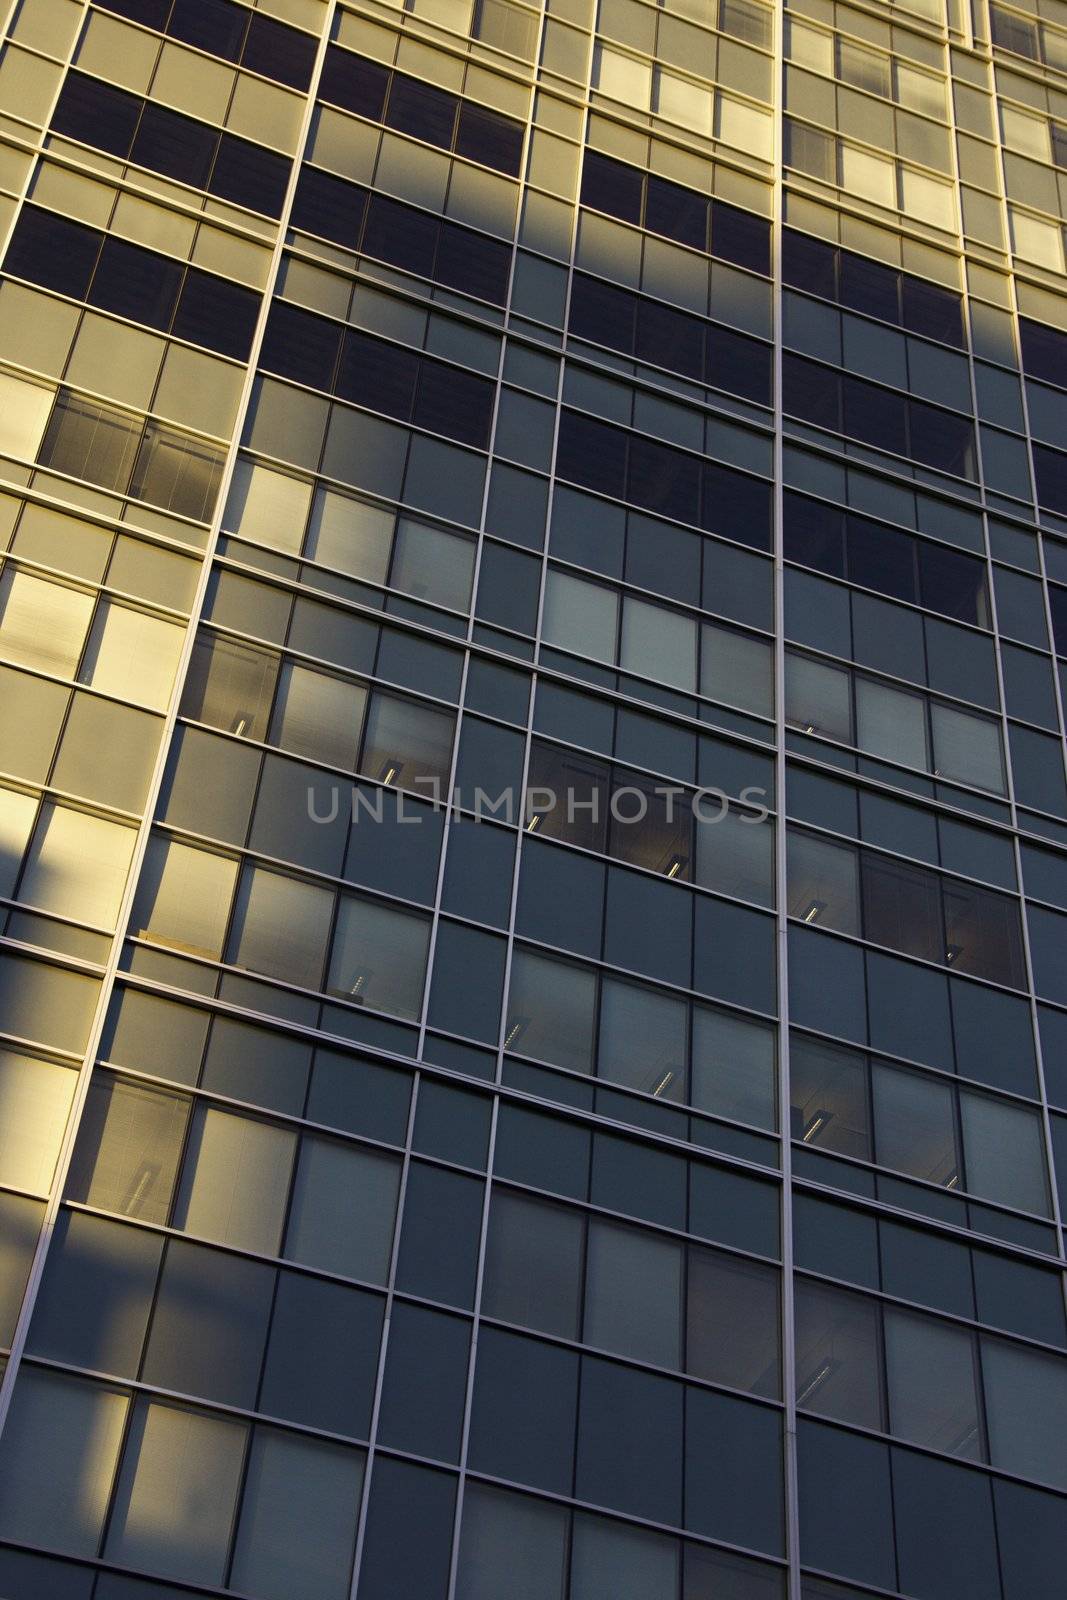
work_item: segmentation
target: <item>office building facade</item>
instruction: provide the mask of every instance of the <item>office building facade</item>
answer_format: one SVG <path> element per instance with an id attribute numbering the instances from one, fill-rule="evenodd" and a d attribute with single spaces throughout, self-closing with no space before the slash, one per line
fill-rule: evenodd
<path id="1" fill-rule="evenodd" d="M 1067 659 L 1067 5 L 1061 0 L 544 0 L 15 0 L 0 39 L 0 1595 L 53 1600 L 1062 1600 L 1067 1528 L 1067 798 L 1062 657 Z"/>

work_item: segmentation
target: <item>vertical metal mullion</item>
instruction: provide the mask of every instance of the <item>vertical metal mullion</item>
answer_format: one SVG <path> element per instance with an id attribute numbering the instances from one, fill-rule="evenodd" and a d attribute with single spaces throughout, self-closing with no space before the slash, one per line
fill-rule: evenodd
<path id="1" fill-rule="evenodd" d="M 374 1464 L 377 1453 L 377 1434 L 380 1418 L 390 1331 L 403 1224 L 421 1077 L 417 1069 L 412 1076 L 412 1085 L 394 1224 L 394 1229 L 387 1282 L 385 1288 L 385 1306 L 375 1384 L 353 1554 L 350 1600 L 356 1600 L 364 1551 Z"/>
<path id="2" fill-rule="evenodd" d="M 785 7 L 774 8 L 774 162 L 771 243 L 774 389 L 773 494 L 775 741 L 775 832 L 779 1107 L 779 1130 L 782 1180 L 780 1218 L 783 1433 L 786 1554 L 789 1600 L 801 1600 L 796 1388 L 796 1366 L 789 1028 L 787 886 L 786 871 L 786 774 L 784 548 L 783 329 L 782 241 L 785 216 L 784 171 Z"/>
<path id="3" fill-rule="evenodd" d="M 96 1056 L 109 1009 L 161 787 L 174 736 L 179 704 L 190 664 L 197 628 L 205 605 L 213 557 L 219 541 L 225 505 L 237 463 L 239 443 L 251 401 L 259 352 L 262 346 L 268 312 L 282 262 L 288 217 L 292 208 L 303 153 L 311 128 L 316 88 L 321 75 L 338 0 L 329 0 L 282 208 L 234 424 L 217 491 L 215 505 L 168 706 L 162 722 L 158 752 L 145 801 L 114 934 L 68 1117 L 52 1186 L 13 1337 L 10 1355 L 0 1388 L 0 1431 L 6 1422 L 32 1316 L 51 1243 Z"/>

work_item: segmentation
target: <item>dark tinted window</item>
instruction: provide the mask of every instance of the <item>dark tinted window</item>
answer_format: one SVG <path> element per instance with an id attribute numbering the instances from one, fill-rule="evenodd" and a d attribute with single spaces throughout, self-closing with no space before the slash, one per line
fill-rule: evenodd
<path id="1" fill-rule="evenodd" d="M 390 75 L 386 67 L 331 45 L 327 52 L 319 89 L 320 97 L 368 119 L 378 121 L 383 113 Z"/>
<path id="2" fill-rule="evenodd" d="M 245 9 L 226 0 L 175 0 L 167 28 L 170 35 L 209 53 L 234 61 L 239 60 L 248 24 L 248 14 Z"/>
<path id="3" fill-rule="evenodd" d="M 242 61 L 244 67 L 296 89 L 306 89 L 310 82 L 316 51 L 316 41 L 314 37 L 255 11 L 250 20 Z"/>
<path id="4" fill-rule="evenodd" d="M 267 369 L 294 380 L 329 392 L 333 384 L 334 369 L 342 332 L 339 326 L 304 310 L 278 301 L 270 310 L 260 358 L 261 364 Z"/>
<path id="5" fill-rule="evenodd" d="M 196 188 L 206 187 L 219 141 L 217 130 L 159 105 L 146 103 L 130 152 L 131 158 L 135 163 Z"/>
<path id="6" fill-rule="evenodd" d="M 647 181 L 647 191 L 645 223 L 649 229 L 701 250 L 707 250 L 709 201 L 695 192 L 651 174 Z"/>
<path id="7" fill-rule="evenodd" d="M 367 200 L 366 190 L 308 166 L 303 166 L 297 187 L 292 214 L 293 225 L 353 249 L 358 246 Z"/>
<path id="8" fill-rule="evenodd" d="M 898 300 L 898 276 L 892 269 L 848 252 L 842 252 L 840 258 L 839 281 L 839 297 L 841 304 L 861 312 L 893 322 L 899 321 Z"/>
<path id="9" fill-rule="evenodd" d="M 832 300 L 836 298 L 836 252 L 830 244 L 787 229 L 783 232 L 782 255 L 783 281 L 792 286 Z"/>
<path id="10" fill-rule="evenodd" d="M 386 120 L 389 126 L 440 147 L 451 148 L 456 117 L 457 102 L 455 97 L 428 83 L 394 74 L 387 103 Z"/>
<path id="11" fill-rule="evenodd" d="M 95 230 L 31 206 L 25 206 L 22 211 L 10 240 L 3 265 L 7 272 L 76 299 L 84 299 L 86 294 L 100 247 L 101 235 Z"/>
<path id="12" fill-rule="evenodd" d="M 629 222 L 639 223 L 641 219 L 643 182 L 641 172 L 589 150 L 584 161 L 581 198 L 583 203 Z"/>
<path id="13" fill-rule="evenodd" d="M 523 132 L 521 125 L 495 112 L 470 103 L 461 103 L 455 147 L 458 154 L 513 176 L 519 175 L 521 163 Z"/>
<path id="14" fill-rule="evenodd" d="M 959 296 L 938 286 L 904 274 L 902 281 L 902 305 L 904 326 L 914 332 L 961 347 L 964 343 Z"/>
<path id="15" fill-rule="evenodd" d="M 770 270 L 770 224 L 763 219 L 719 202 L 714 202 L 712 215 L 711 251 L 715 256 L 766 275 Z"/>
<path id="16" fill-rule="evenodd" d="M 207 347 L 240 360 L 247 360 L 260 302 L 259 296 L 250 289 L 191 267 L 186 274 L 172 328 L 176 336 Z"/>
<path id="17" fill-rule="evenodd" d="M 286 158 L 230 134 L 223 134 L 211 178 L 211 193 L 274 218 L 280 215 L 291 166 Z"/>
<path id="18" fill-rule="evenodd" d="M 64 81 L 51 121 L 53 131 L 123 157 L 128 155 L 141 112 L 142 101 L 138 97 L 75 72 L 70 72 Z"/>
<path id="19" fill-rule="evenodd" d="M 104 244 L 89 295 L 90 302 L 98 307 L 158 329 L 169 328 L 184 270 L 180 263 L 115 238 L 107 238 Z"/>

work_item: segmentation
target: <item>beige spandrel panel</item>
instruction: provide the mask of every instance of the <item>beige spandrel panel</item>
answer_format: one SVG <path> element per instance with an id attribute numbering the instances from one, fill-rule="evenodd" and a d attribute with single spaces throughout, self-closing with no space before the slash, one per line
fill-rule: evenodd
<path id="1" fill-rule="evenodd" d="M 146 94 L 162 47 L 159 35 L 136 27 L 132 24 L 107 12 L 94 10 L 89 17 L 75 56 L 75 63 L 79 69 L 136 93 Z"/>

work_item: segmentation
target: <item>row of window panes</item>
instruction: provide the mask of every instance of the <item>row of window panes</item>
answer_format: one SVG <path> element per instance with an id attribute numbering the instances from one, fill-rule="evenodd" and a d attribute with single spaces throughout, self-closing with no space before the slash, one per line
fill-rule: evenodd
<path id="1" fill-rule="evenodd" d="M 697 604 L 710 613 L 769 631 L 773 625 L 772 567 L 763 557 L 718 539 L 707 539 L 697 533 L 557 483 L 552 504 L 549 552 L 559 560 L 690 606 Z M 491 546 L 484 546 L 480 573 L 478 615 L 486 615 L 482 605 L 493 576 Z M 530 586 L 535 602 L 539 583 Z M 534 632 L 532 620 L 521 631 Z"/>
<path id="2" fill-rule="evenodd" d="M 389 69 L 379 63 L 335 45 L 328 46 L 318 91 L 319 98 L 371 121 L 517 178 L 520 173 L 524 130 L 523 123 L 444 90 L 434 84 Z"/>
<path id="3" fill-rule="evenodd" d="M 223 519 L 224 529 L 252 542 L 293 555 L 302 554 L 317 566 L 332 569 L 357 583 L 391 587 L 412 598 L 465 613 L 470 609 L 476 544 L 469 538 L 425 523 L 359 497 L 286 474 L 243 456 L 238 463 Z M 308 571 L 302 581 L 328 587 L 326 576 Z"/>
<path id="4" fill-rule="evenodd" d="M 484 450 L 489 446 L 495 386 L 484 377 L 439 361 L 282 302 L 274 302 L 268 320 L 259 364 L 263 369 L 351 402 Z"/>
<path id="5" fill-rule="evenodd" d="M 667 1103 L 688 1103 L 711 1114 L 773 1131 L 777 1125 L 776 1056 L 773 1028 L 763 1022 L 702 1005 L 519 946 L 514 958 L 504 1036 L 511 1050 L 557 1066 L 642 1092 Z"/>
<path id="6" fill-rule="evenodd" d="M 763 218 L 604 155 L 589 149 L 584 157 L 581 204 L 754 272 L 770 275 L 770 224 Z"/>
<path id="7" fill-rule="evenodd" d="M 1018 903 L 1013 898 L 883 855 L 834 842 L 791 828 L 788 834 L 789 914 L 808 924 L 862 937 L 906 954 L 1014 988 L 1026 987 Z"/>
<path id="8" fill-rule="evenodd" d="M 790 651 L 786 658 L 786 721 L 806 733 L 834 739 L 882 759 L 1000 794 L 1005 792 L 1004 762 L 999 724 L 923 695 L 908 692 L 864 676 Z"/>
<path id="9" fill-rule="evenodd" d="M 790 818 L 841 834 L 892 853 L 953 872 L 973 882 L 985 882 L 1010 891 L 1018 890 L 1012 839 L 1006 832 L 995 833 L 948 814 L 853 784 L 843 774 L 827 777 L 791 763 L 787 770 L 787 808 Z"/>
<path id="10" fill-rule="evenodd" d="M 333 889 L 249 863 L 239 877 L 238 861 L 157 836 L 150 844 L 131 918 L 131 933 L 165 947 L 213 961 L 224 957 L 235 966 L 305 988 L 321 988 L 350 1001 L 405 1018 L 419 1016 L 430 926 L 424 917 L 388 905 L 343 894 L 339 900 Z"/>
<path id="11" fill-rule="evenodd" d="M 512 252 L 508 245 L 464 226 L 304 164 L 294 199 L 291 220 L 293 226 L 448 288 L 501 307 L 506 302 Z"/>
<path id="12" fill-rule="evenodd" d="M 182 704 L 182 713 L 240 737 L 275 743 L 293 754 L 387 782 L 427 793 L 427 785 L 447 779 L 455 719 L 445 711 L 330 675 L 228 637 L 204 636 L 195 649 Z"/>
<path id="13" fill-rule="evenodd" d="M 543 643 L 646 676 L 680 690 L 731 704 L 763 718 L 774 715 L 771 649 L 764 639 L 708 623 L 698 624 L 695 618 L 550 568 L 546 582 L 542 630 Z"/>
<path id="14" fill-rule="evenodd" d="M 956 697 L 996 712 L 1000 701 L 993 640 L 936 617 L 920 615 L 902 606 L 787 569 L 786 585 L 785 632 L 788 640 L 852 660 L 858 665 Z M 1039 699 L 1035 704 L 1037 722 L 1042 720 Z"/>
<path id="15" fill-rule="evenodd" d="M 642 434 L 632 432 L 566 408 L 560 414 L 556 469 L 559 476 L 586 488 L 624 500 L 675 521 L 686 522 L 760 550 L 771 549 L 771 485 L 767 480 L 737 471 Z"/>
<path id="16" fill-rule="evenodd" d="M 574 276 L 569 307 L 568 330 L 572 337 L 590 340 L 619 352 L 767 406 L 771 404 L 772 378 L 772 348 L 766 344 L 653 299 L 581 273 Z"/>
<path id="17" fill-rule="evenodd" d="M 975 442 L 972 418 L 910 397 L 898 391 L 843 373 L 836 369 L 787 352 L 783 361 L 783 406 L 787 413 L 811 425 L 850 437 L 879 450 L 910 459 L 928 467 L 966 479 L 975 478 Z"/>
<path id="18" fill-rule="evenodd" d="M 315 37 L 231 0 L 214 0 L 210 8 L 191 0 L 96 0 L 103 8 L 193 47 L 299 90 L 308 89 L 317 47 Z"/>
<path id="19" fill-rule="evenodd" d="M 970 1244 L 964 1238 L 923 1228 L 798 1189 L 794 1197 L 794 1260 L 799 1269 L 854 1285 L 1067 1351 L 1067 1329 L 1060 1271 L 1020 1257 Z"/>
<path id="20" fill-rule="evenodd" d="M 902 213 L 906 217 L 953 234 L 957 232 L 955 191 L 952 183 L 890 156 L 878 154 L 789 117 L 785 127 L 786 165 L 808 176 L 843 189 L 851 197 Z"/>
<path id="21" fill-rule="evenodd" d="M 1026 1105 L 955 1087 L 951 1080 L 903 1070 L 853 1050 L 796 1035 L 791 1048 L 792 1135 L 811 1147 L 867 1161 L 930 1183 L 1040 1215 L 1048 1214 L 1049 1196 L 1040 1113 Z"/>
<path id="22" fill-rule="evenodd" d="M 678 74 L 648 60 L 598 43 L 595 47 L 592 88 L 607 97 L 642 112 L 651 111 L 662 118 L 765 160 L 770 160 L 773 140 L 773 119 L 770 112 L 757 105 L 748 103 L 720 88 Z"/>
<path id="23" fill-rule="evenodd" d="M 691 893 L 686 887 L 598 860 L 525 834 L 517 906 L 517 928 L 522 936 L 673 985 L 772 1015 L 776 1006 L 773 926 L 766 914 L 736 903 Z"/>
<path id="24" fill-rule="evenodd" d="M 768 906 L 773 905 L 774 826 L 765 817 L 772 797 L 761 789 L 747 792 L 745 804 L 728 808 L 722 792 L 705 796 L 655 782 L 649 777 L 537 739 L 531 745 L 526 804 L 529 831 L 642 867 L 678 882 L 686 882 Z"/>
<path id="25" fill-rule="evenodd" d="M 956 292 L 790 228 L 783 229 L 782 268 L 784 283 L 837 303 L 843 307 L 901 326 L 912 332 L 962 348 L 966 345 L 962 322 L 962 297 Z"/>
<path id="26" fill-rule="evenodd" d="M 990 4 L 990 20 L 993 45 L 1061 71 L 1067 71 L 1067 36 L 1030 16 L 1008 10 L 1000 4 Z"/>
<path id="27" fill-rule="evenodd" d="M 260 302 L 254 291 L 160 254 L 71 221 L 34 206 L 25 206 L 20 213 L 3 262 L 7 272 L 108 312 L 128 322 L 139 323 L 241 361 L 247 360 Z"/>
<path id="28" fill-rule="evenodd" d="M 786 58 L 797 66 L 832 77 L 845 84 L 895 102 L 907 109 L 942 121 L 946 120 L 945 86 L 943 78 L 921 70 L 893 55 L 815 28 L 795 18 L 789 18 L 786 31 Z"/>
<path id="29" fill-rule="evenodd" d="M 289 158 L 188 116 L 73 70 L 66 75 L 50 122 L 51 132 L 90 145 L 122 160 L 271 217 L 280 217 L 289 177 Z"/>
<path id="30" fill-rule="evenodd" d="M 970 1330 L 842 1290 L 801 1280 L 796 1284 L 797 1401 L 805 1410 L 867 1428 L 890 1433 L 927 1448 L 973 1461 L 986 1460 L 1000 1470 L 1067 1488 L 1067 1365 L 1062 1358 L 983 1334 L 978 1340 Z"/>
<path id="31" fill-rule="evenodd" d="M 169 700 L 185 630 L 181 624 L 132 608 L 106 595 L 56 582 L 8 560 L 0 573 L 0 655 L 12 663 L 66 679 L 75 679 L 104 692 L 153 710 L 164 710 Z"/>
<path id="32" fill-rule="evenodd" d="M 52 406 L 53 391 L 35 387 L 33 393 L 43 399 L 37 407 L 41 426 L 32 442 L 39 465 L 202 523 L 210 520 L 222 472 L 222 451 L 201 439 L 149 418 L 145 419 L 90 400 L 61 387 Z"/>

